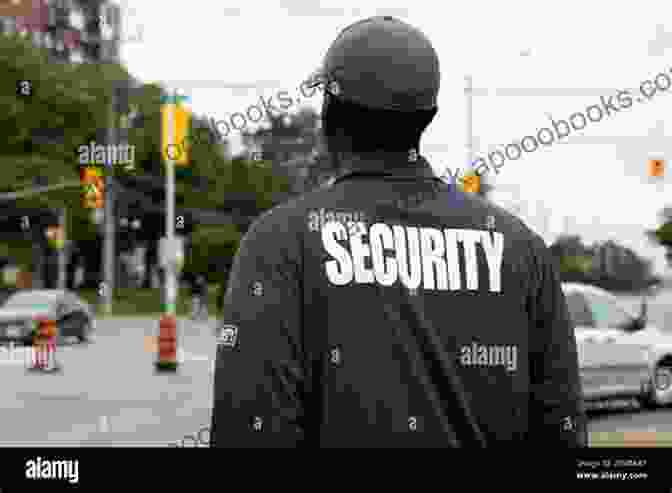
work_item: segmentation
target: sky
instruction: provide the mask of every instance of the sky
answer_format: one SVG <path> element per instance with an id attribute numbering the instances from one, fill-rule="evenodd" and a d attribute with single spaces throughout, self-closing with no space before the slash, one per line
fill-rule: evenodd
<path id="1" fill-rule="evenodd" d="M 637 96 L 640 84 L 662 72 L 672 75 L 672 22 L 660 24 L 672 11 L 669 2 L 655 1 L 619 8 L 612 2 L 567 1 L 557 4 L 511 0 L 504 2 L 474 0 L 460 3 L 459 10 L 434 0 L 368 1 L 365 7 L 352 0 L 321 2 L 314 0 L 256 0 L 252 2 L 195 0 L 185 3 L 150 0 L 117 0 L 125 12 L 123 19 L 127 42 L 122 39 L 121 57 L 130 72 L 144 83 L 154 82 L 190 96 L 192 111 L 221 120 L 283 90 L 295 95 L 300 82 L 318 67 L 329 45 L 344 26 L 373 15 L 393 15 L 419 28 L 428 36 L 439 55 L 441 74 L 438 114 L 424 135 L 420 150 L 438 173 L 468 166 L 468 99 L 464 92 L 466 75 L 473 77 L 472 124 L 476 158 L 549 126 L 551 119 L 565 119 L 592 106 L 626 88 Z M 653 180 L 648 173 L 649 159 L 672 159 L 672 144 L 666 136 L 672 133 L 672 89 L 657 92 L 650 100 L 604 117 L 558 141 L 503 164 L 497 173 L 487 174 L 496 188 L 492 200 L 515 212 L 550 244 L 562 232 L 581 235 L 587 244 L 612 239 L 652 261 L 656 273 L 670 276 L 662 248 L 651 244 L 643 232 L 660 225 L 659 210 L 672 203 L 672 163 L 668 163 L 664 177 Z M 317 96 L 301 103 L 319 110 L 321 102 Z M 238 138 L 232 141 L 234 151 L 242 149 Z"/>

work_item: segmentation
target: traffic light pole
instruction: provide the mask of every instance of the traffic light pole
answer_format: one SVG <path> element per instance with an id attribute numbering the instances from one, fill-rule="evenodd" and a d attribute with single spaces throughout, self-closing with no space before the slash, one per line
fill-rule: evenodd
<path id="1" fill-rule="evenodd" d="M 175 236 L 175 161 L 170 158 L 170 153 L 167 153 L 166 166 L 166 240 L 168 244 L 173 244 Z M 177 284 L 176 275 L 176 266 L 171 257 L 171 261 L 167 262 L 165 266 L 165 311 L 166 315 L 176 315 Z M 173 142 L 175 135 L 175 111 L 170 111 L 168 125 L 168 142 Z M 176 103 L 173 108 L 177 107 Z"/>
<path id="2" fill-rule="evenodd" d="M 162 263 L 164 271 L 163 309 L 164 313 L 159 322 L 158 358 L 154 365 L 157 372 L 176 372 L 179 365 L 177 354 L 177 319 L 176 315 L 177 283 L 176 277 L 177 269 L 176 261 L 177 257 L 174 249 L 175 231 L 175 163 L 167 145 L 161 152 L 166 152 L 166 192 L 165 196 L 166 208 L 165 238 L 162 239 Z M 176 119 L 175 110 L 177 106 L 177 100 L 167 106 L 168 113 L 167 118 L 167 135 L 168 145 L 172 143 L 175 137 L 176 131 L 174 127 Z"/>

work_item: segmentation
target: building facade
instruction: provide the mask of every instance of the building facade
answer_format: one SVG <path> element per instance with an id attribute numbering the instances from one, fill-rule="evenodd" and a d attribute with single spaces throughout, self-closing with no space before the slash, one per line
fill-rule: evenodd
<path id="1" fill-rule="evenodd" d="M 108 2 L 97 0 L 19 0 L 31 4 L 29 15 L 12 17 L 0 17 L 0 32 L 7 34 L 17 33 L 25 37 L 30 37 L 35 45 L 48 49 L 53 60 L 65 63 L 91 63 L 103 60 L 117 59 L 119 52 L 119 41 L 121 37 L 121 8 L 117 5 Z"/>

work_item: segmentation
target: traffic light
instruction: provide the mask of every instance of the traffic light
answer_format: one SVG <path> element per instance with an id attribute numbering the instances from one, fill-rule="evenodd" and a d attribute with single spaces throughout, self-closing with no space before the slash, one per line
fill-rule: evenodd
<path id="1" fill-rule="evenodd" d="M 649 162 L 649 172 L 650 176 L 655 178 L 659 178 L 663 177 L 665 170 L 665 161 L 662 159 L 650 159 Z"/>
<path id="2" fill-rule="evenodd" d="M 104 206 L 104 195 L 105 183 L 102 168 L 95 166 L 88 166 L 80 168 L 80 182 L 82 186 L 82 207 L 88 209 L 102 209 Z"/>
<path id="3" fill-rule="evenodd" d="M 478 193 L 481 188 L 481 179 L 479 174 L 474 172 L 470 172 L 464 175 L 461 179 L 462 187 L 463 191 L 471 193 Z"/>
<path id="4" fill-rule="evenodd" d="M 191 109 L 185 105 L 190 101 L 186 96 L 175 95 L 175 96 L 163 96 L 161 102 L 162 126 L 161 153 L 165 160 L 173 160 L 176 166 L 187 166 L 189 163 L 189 147 L 188 137 L 190 128 L 191 116 Z M 173 133 L 173 139 L 169 140 L 169 132 L 171 129 Z M 172 127 L 170 124 L 171 113 L 173 120 Z"/>

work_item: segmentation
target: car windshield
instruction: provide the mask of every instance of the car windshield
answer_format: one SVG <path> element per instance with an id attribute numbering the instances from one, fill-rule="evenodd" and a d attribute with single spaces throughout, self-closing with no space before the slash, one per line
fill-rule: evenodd
<path id="1" fill-rule="evenodd" d="M 48 309 L 52 307 L 57 298 L 54 294 L 46 293 L 18 293 L 8 298 L 4 305 L 5 308 L 23 308 Z"/>

